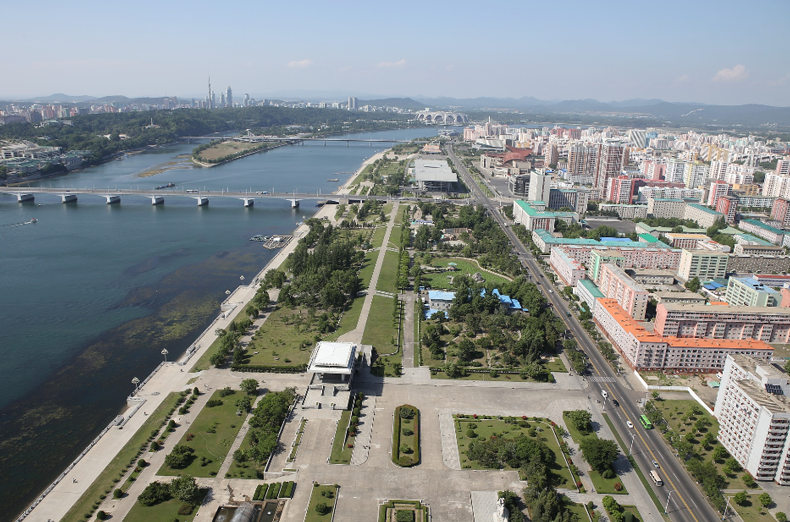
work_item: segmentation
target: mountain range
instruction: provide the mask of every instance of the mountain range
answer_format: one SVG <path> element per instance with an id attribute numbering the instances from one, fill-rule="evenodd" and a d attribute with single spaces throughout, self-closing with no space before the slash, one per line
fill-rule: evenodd
<path id="1" fill-rule="evenodd" d="M 768 131 L 790 131 L 790 107 L 779 107 L 757 104 L 733 105 L 717 105 L 688 102 L 668 102 L 658 99 L 635 99 L 620 101 L 601 102 L 593 99 L 565 100 L 542 100 L 528 96 L 517 98 L 480 97 L 476 98 L 424 97 L 420 96 L 408 97 L 371 98 L 359 101 L 359 105 L 385 105 L 409 110 L 434 109 L 449 109 L 473 112 L 480 111 L 495 113 L 499 111 L 516 112 L 529 116 L 535 116 L 545 121 L 553 119 L 560 121 L 569 115 L 588 118 L 604 117 L 611 121 L 638 119 L 651 125 L 661 125 L 687 127 L 731 128 L 758 129 Z M 162 97 L 129 98 L 121 95 L 100 97 L 57 93 L 49 96 L 32 98 L 24 101 L 43 103 L 72 103 L 76 104 L 120 102 L 124 103 L 153 104 L 161 103 Z"/>

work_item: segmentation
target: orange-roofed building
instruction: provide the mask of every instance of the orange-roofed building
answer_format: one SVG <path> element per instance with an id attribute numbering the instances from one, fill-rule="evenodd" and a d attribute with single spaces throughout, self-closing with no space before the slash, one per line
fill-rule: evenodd
<path id="1" fill-rule="evenodd" d="M 727 354 L 743 354 L 762 359 L 770 359 L 773 353 L 773 348 L 765 342 L 751 339 L 738 340 L 666 337 L 647 330 L 630 316 L 614 299 L 599 298 L 596 305 L 593 318 L 630 367 L 637 370 L 670 370 L 687 373 L 710 373 L 722 371 Z"/>

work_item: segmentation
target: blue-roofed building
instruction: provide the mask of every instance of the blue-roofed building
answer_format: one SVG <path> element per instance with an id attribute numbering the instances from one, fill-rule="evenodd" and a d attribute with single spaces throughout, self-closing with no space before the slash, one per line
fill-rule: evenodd
<path id="1" fill-rule="evenodd" d="M 428 291 L 428 307 L 433 310 L 441 311 L 445 311 L 449 310 L 455 297 L 455 292 L 450 292 L 435 290 Z"/>
<path id="2" fill-rule="evenodd" d="M 777 307 L 781 301 L 781 294 L 772 288 L 763 284 L 756 280 L 750 277 L 730 277 L 724 299 L 732 306 L 767 307 Z"/>
<path id="3" fill-rule="evenodd" d="M 492 295 L 496 296 L 508 312 L 517 311 L 527 311 L 521 305 L 519 301 L 510 297 L 510 296 L 501 294 L 498 289 L 492 289 Z M 487 290 L 483 289 L 480 294 L 483 298 L 486 294 L 486 291 Z"/>
<path id="4" fill-rule="evenodd" d="M 546 230 L 534 230 L 532 233 L 532 239 L 536 246 L 544 253 L 549 253 L 554 246 L 571 245 L 576 245 L 594 247 L 617 247 L 663 249 L 671 250 L 673 248 L 659 240 L 653 243 L 647 243 L 639 241 L 632 241 L 627 238 L 615 238 L 615 241 L 610 241 L 603 238 L 599 241 L 594 239 L 586 238 L 574 238 L 554 237 L 551 233 Z"/>

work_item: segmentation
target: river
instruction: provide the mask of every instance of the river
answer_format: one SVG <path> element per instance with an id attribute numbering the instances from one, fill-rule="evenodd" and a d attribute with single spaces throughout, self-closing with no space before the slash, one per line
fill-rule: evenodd
<path id="1" fill-rule="evenodd" d="M 316 210 L 314 201 L 303 201 L 300 209 L 291 209 L 289 201 L 258 200 L 252 209 L 231 198 L 214 198 L 207 207 L 197 207 L 194 199 L 168 196 L 164 189 L 165 205 L 153 206 L 148 198 L 126 196 L 119 205 L 107 205 L 103 197 L 84 195 L 74 204 L 62 204 L 57 195 L 37 195 L 35 202 L 19 204 L 14 196 L 0 195 L 0 291 L 2 306 L 0 317 L 0 506 L 0 521 L 13 520 L 124 406 L 134 377 L 144 378 L 162 360 L 161 349 L 168 349 L 171 361 L 181 355 L 217 314 L 226 292 L 239 284 L 241 275 L 249 281 L 275 253 L 248 239 L 255 234 L 287 234 Z M 388 147 L 381 144 L 316 144 L 286 146 L 209 169 L 193 168 L 187 158 L 195 144 L 174 144 L 38 183 L 52 187 L 150 188 L 175 182 L 175 190 L 192 189 L 268 190 L 330 193 L 340 185 L 326 180 L 339 177 L 341 184 L 369 156 Z M 354 134 L 354 138 L 411 139 L 437 133 L 423 128 Z M 22 225 L 35 217 L 38 223 Z"/>

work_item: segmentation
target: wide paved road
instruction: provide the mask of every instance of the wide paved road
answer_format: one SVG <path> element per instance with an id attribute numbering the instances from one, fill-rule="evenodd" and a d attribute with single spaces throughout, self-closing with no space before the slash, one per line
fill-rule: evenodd
<path id="1" fill-rule="evenodd" d="M 484 195 L 453 151 L 452 146 L 447 145 L 448 155 L 474 196 L 474 201 L 484 205 L 498 222 L 514 246 L 522 263 L 529 271 L 533 280 L 539 282 L 539 287 L 589 358 L 594 376 L 608 378 L 603 382 L 590 382 L 590 393 L 600 399 L 621 438 L 629 445 L 634 434 L 633 455 L 645 475 L 654 469 L 653 460 L 660 464 L 658 472 L 664 482 L 664 487 L 652 486 L 664 507 L 671 490 L 671 500 L 668 511 L 670 518 L 677 522 L 715 522 L 720 519 L 694 481 L 686 472 L 679 460 L 673 455 L 657 430 L 644 430 L 639 423 L 640 410 L 636 403 L 644 395 L 632 391 L 623 386 L 575 317 L 570 312 L 565 302 L 552 288 L 535 260 L 497 211 L 494 204 Z M 603 402 L 601 390 L 606 390 L 609 398 Z M 629 421 L 636 427 L 629 430 L 625 421 Z M 612 399 L 619 401 L 619 407 L 612 406 Z"/>

